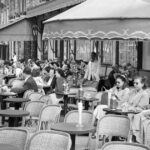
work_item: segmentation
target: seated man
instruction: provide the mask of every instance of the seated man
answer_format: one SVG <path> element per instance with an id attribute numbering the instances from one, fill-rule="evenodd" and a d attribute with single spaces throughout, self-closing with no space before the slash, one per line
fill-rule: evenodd
<path id="1" fill-rule="evenodd" d="M 31 68 L 27 67 L 25 67 L 23 71 L 23 77 L 25 80 L 25 84 L 24 82 L 23 88 L 19 89 L 21 88 L 15 88 L 11 89 L 12 92 L 19 93 L 23 93 L 27 90 L 31 89 L 35 91 L 36 92 L 38 92 L 38 88 L 36 82 L 35 81 L 31 75 Z"/>

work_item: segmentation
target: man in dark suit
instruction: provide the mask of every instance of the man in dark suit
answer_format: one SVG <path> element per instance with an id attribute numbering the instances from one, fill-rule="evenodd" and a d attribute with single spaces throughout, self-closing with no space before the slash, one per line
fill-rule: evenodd
<path id="1" fill-rule="evenodd" d="M 30 89 L 36 91 L 34 92 L 38 92 L 38 88 L 36 83 L 34 79 L 32 78 L 31 73 L 31 68 L 27 67 L 25 67 L 23 71 L 23 77 L 25 80 L 25 84 L 24 82 L 23 88 L 20 89 L 16 88 L 15 88 L 10 91 L 18 93 L 24 93 L 25 91 Z"/>

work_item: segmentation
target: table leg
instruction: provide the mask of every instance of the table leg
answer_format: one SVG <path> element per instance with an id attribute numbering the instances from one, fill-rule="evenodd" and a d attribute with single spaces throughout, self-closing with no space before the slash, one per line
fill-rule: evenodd
<path id="1" fill-rule="evenodd" d="M 71 150 L 75 150 L 75 134 L 71 134 L 72 145 L 71 146 Z"/>
<path id="2" fill-rule="evenodd" d="M 7 97 L 3 96 L 0 96 L 1 106 L 2 111 L 3 110 L 6 109 L 6 102 L 3 101 L 3 99 Z M 3 125 L 5 121 L 5 117 L 2 116 L 2 123 Z"/>
<path id="3" fill-rule="evenodd" d="M 18 117 L 13 118 L 15 117 L 9 117 L 9 122 L 8 126 L 11 127 L 18 127 L 18 123 L 19 119 Z"/>
<path id="4" fill-rule="evenodd" d="M 87 101 L 85 101 L 85 110 L 88 110 L 89 106 L 89 102 Z"/>
<path id="5" fill-rule="evenodd" d="M 64 115 L 66 115 L 68 106 L 68 95 L 64 95 Z"/>

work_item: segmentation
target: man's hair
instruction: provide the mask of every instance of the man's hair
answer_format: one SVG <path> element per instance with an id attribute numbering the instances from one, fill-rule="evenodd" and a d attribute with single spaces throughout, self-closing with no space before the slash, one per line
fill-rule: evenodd
<path id="1" fill-rule="evenodd" d="M 27 74 L 28 75 L 32 74 L 31 73 L 31 68 L 29 67 L 25 67 L 23 71 L 23 73 Z"/>

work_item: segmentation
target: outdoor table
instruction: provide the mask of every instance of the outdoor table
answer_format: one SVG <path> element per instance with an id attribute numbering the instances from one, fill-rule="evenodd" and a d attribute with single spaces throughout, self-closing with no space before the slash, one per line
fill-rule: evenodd
<path id="1" fill-rule="evenodd" d="M 80 100 L 85 101 L 85 110 L 88 110 L 89 106 L 89 102 L 98 101 L 100 99 L 94 98 L 90 97 L 92 98 L 81 97 L 77 96 L 76 99 L 80 101 Z"/>
<path id="2" fill-rule="evenodd" d="M 8 144 L 4 144 L 0 143 L 0 150 L 20 150 L 18 148 L 12 145 Z"/>
<path id="3" fill-rule="evenodd" d="M 6 105 L 7 104 L 3 103 L 3 99 L 4 99 L 10 96 L 16 96 L 17 94 L 18 93 L 10 92 L 0 92 L 0 97 L 1 105 L 1 109 L 6 109 Z"/>
<path id="4" fill-rule="evenodd" d="M 129 111 L 125 112 L 120 109 L 115 109 L 105 108 L 103 109 L 106 113 L 107 114 L 111 114 L 122 115 L 126 115 L 127 116 L 129 114 L 137 114 L 141 112 L 137 111 Z"/>
<path id="5" fill-rule="evenodd" d="M 83 127 L 79 127 L 78 128 L 77 123 L 55 123 L 57 124 L 53 124 L 51 127 L 51 129 L 57 131 L 61 131 L 69 133 L 71 136 L 72 143 L 71 150 L 75 150 L 75 136 L 77 135 L 86 134 L 92 132 L 94 132 L 96 130 L 94 126 L 88 125 L 90 124 L 83 125 Z"/>
<path id="6" fill-rule="evenodd" d="M 29 112 L 22 110 L 16 110 L 7 109 L 3 110 L 0 110 L 0 116 L 5 117 L 9 117 L 9 126 L 13 127 L 17 127 L 18 125 L 18 118 L 26 116 L 30 115 L 29 114 Z"/>
<path id="7" fill-rule="evenodd" d="M 10 103 L 14 103 L 15 105 L 15 109 L 19 109 L 20 105 L 20 104 L 30 101 L 30 99 L 24 98 L 6 98 L 2 100 L 4 101 L 2 102 Z"/>
<path id="8" fill-rule="evenodd" d="M 7 84 L 9 80 L 16 77 L 15 74 L 9 74 L 4 77 L 4 78 L 6 82 Z"/>

